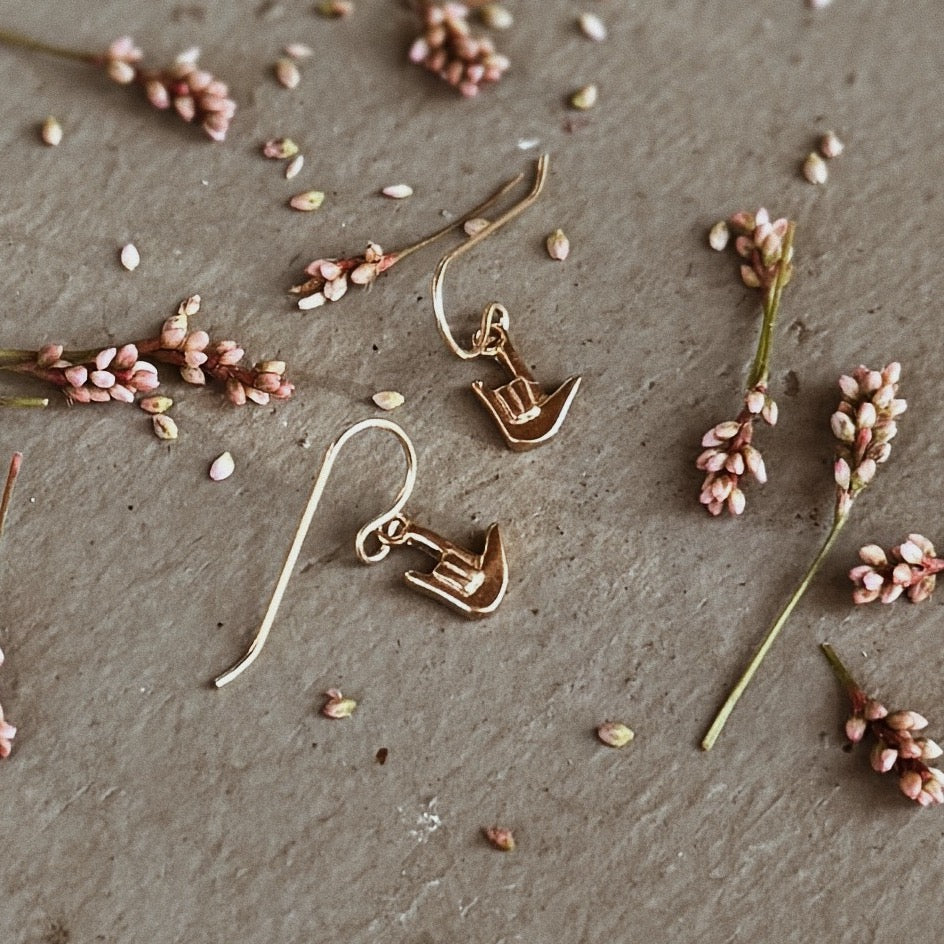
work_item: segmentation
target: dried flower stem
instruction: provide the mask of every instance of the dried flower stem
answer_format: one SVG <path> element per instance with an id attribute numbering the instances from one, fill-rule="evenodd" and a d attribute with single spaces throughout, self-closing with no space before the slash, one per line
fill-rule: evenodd
<path id="1" fill-rule="evenodd" d="M 701 743 L 702 750 L 711 750 L 734 708 L 795 608 L 828 555 L 849 516 L 836 517 L 822 546 L 793 593 L 768 630 L 761 644 L 739 679 L 730 692 Z"/>
<path id="2" fill-rule="evenodd" d="M 17 478 L 19 474 L 23 456 L 21 452 L 15 452 L 12 457 L 8 473 L 0 502 L 0 537 L 2 537 L 4 527 L 9 505 Z"/>
<path id="3" fill-rule="evenodd" d="M 944 772 L 927 763 L 944 755 L 944 748 L 923 734 L 929 723 L 924 716 L 912 710 L 899 710 L 891 712 L 877 699 L 868 695 L 855 679 L 829 644 L 823 643 L 821 648 L 838 680 L 849 698 L 852 711 L 844 726 L 846 736 L 851 745 L 861 742 L 867 733 L 874 738 L 870 753 L 870 762 L 873 770 L 882 774 L 892 771 L 897 774 L 899 790 L 907 797 L 922 807 L 944 804 Z"/>
<path id="4" fill-rule="evenodd" d="M 303 296 L 298 302 L 298 307 L 307 310 L 341 298 L 346 293 L 350 283 L 368 286 L 381 274 L 398 262 L 438 240 L 481 214 L 499 200 L 522 180 L 524 174 L 520 174 L 503 185 L 476 207 L 422 239 L 402 249 L 385 253 L 380 246 L 373 242 L 369 243 L 365 254 L 344 258 L 321 258 L 309 263 L 305 270 L 309 278 L 304 282 L 291 288 L 290 293 Z"/>
<path id="5" fill-rule="evenodd" d="M 40 397 L 16 396 L 0 396 L 0 407 L 45 408 L 49 403 L 48 398 Z"/>
<path id="6" fill-rule="evenodd" d="M 893 362 L 879 372 L 859 366 L 850 376 L 842 376 L 839 381 L 843 399 L 831 419 L 831 428 L 837 440 L 834 474 L 836 489 L 833 522 L 824 542 L 795 590 L 768 630 L 760 646 L 726 699 L 701 743 L 702 750 L 711 750 L 734 708 L 833 546 L 850 513 L 854 501 L 874 477 L 878 463 L 886 462 L 891 452 L 890 441 L 897 433 L 896 419 L 906 408 L 906 401 L 896 398 L 901 365 Z"/>
<path id="7" fill-rule="evenodd" d="M 0 29 L 0 42 L 8 45 L 15 46 L 29 50 L 75 61 L 79 61 L 91 64 L 97 64 L 100 59 L 100 55 L 44 42 L 9 30 Z"/>
<path id="8" fill-rule="evenodd" d="M 754 360 L 747 382 L 748 391 L 761 384 L 766 385 L 769 379 L 773 330 L 776 323 L 783 291 L 791 276 L 791 266 L 787 265 L 778 266 L 777 274 L 773 284 L 765 290 L 763 298 L 763 316 L 762 325 Z M 792 256 L 792 248 L 795 226 L 794 222 L 789 222 L 782 243 L 782 254 L 784 259 L 790 260 Z"/>

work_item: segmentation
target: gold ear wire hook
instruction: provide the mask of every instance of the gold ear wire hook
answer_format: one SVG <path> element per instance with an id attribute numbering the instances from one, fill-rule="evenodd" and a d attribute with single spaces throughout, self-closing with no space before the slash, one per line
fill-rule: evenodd
<path id="1" fill-rule="evenodd" d="M 406 477 L 395 502 L 389 511 L 365 525 L 358 531 L 355 541 L 356 554 L 365 563 L 380 562 L 390 551 L 390 545 L 381 543 L 377 551 L 369 553 L 364 545 L 369 536 L 400 515 L 412 492 L 415 483 L 417 458 L 413 444 L 403 429 L 392 421 L 380 418 L 371 418 L 356 423 L 347 429 L 329 445 L 284 563 L 268 606 L 256 635 L 245 655 L 228 670 L 214 679 L 214 687 L 221 688 L 242 673 L 258 656 L 266 641 L 311 523 L 323 493 L 334 463 L 341 449 L 352 437 L 367 429 L 384 429 L 394 434 L 400 442 L 407 460 Z"/>
<path id="2" fill-rule="evenodd" d="M 467 349 L 458 344 L 452 334 L 445 314 L 443 298 L 443 282 L 446 269 L 451 261 L 489 236 L 532 204 L 540 194 L 547 176 L 549 156 L 545 153 L 537 160 L 534 181 L 530 192 L 516 204 L 481 230 L 448 252 L 440 259 L 432 279 L 432 300 L 438 328 L 445 343 L 454 354 L 464 360 L 470 360 L 485 354 L 489 341 L 487 325 L 495 320 L 496 313 L 503 320 L 507 320 L 507 312 L 499 305 L 492 303 L 484 311 L 482 328 L 473 343 L 474 347 Z"/>

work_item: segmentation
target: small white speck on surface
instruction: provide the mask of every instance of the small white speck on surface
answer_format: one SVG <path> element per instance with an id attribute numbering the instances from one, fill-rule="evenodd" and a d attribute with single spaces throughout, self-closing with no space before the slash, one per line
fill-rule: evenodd
<path id="1" fill-rule="evenodd" d="M 392 199 L 404 199 L 412 196 L 414 192 L 411 186 L 407 184 L 397 184 L 384 187 L 381 192 L 385 196 Z"/>
<path id="2" fill-rule="evenodd" d="M 285 54 L 291 58 L 296 59 L 308 58 L 314 55 L 314 49 L 309 45 L 302 43 L 289 43 L 284 48 Z"/>
<path id="3" fill-rule="evenodd" d="M 517 148 L 520 150 L 530 150 L 536 147 L 540 144 L 540 138 L 522 138 L 517 141 Z"/>
<path id="4" fill-rule="evenodd" d="M 41 127 L 41 136 L 44 143 L 50 146 L 57 146 L 61 143 L 63 136 L 63 131 L 61 126 L 57 119 L 53 116 L 48 116 L 44 121 Z"/>
<path id="5" fill-rule="evenodd" d="M 602 42 L 607 38 L 608 32 L 604 23 L 598 15 L 588 12 L 583 12 L 578 18 L 578 24 L 581 31 L 586 37 L 596 42 Z"/>
<path id="6" fill-rule="evenodd" d="M 580 110 L 587 110 L 595 106 L 598 100 L 598 87 L 594 84 L 588 84 L 576 90 L 570 97 L 570 103 L 573 108 Z"/>
<path id="7" fill-rule="evenodd" d="M 221 481 L 230 477 L 233 473 L 235 469 L 235 463 L 232 455 L 228 450 L 217 457 L 212 463 L 209 470 L 209 477 L 214 481 Z"/>
<path id="8" fill-rule="evenodd" d="M 141 261 L 139 251 L 133 243 L 128 243 L 121 249 L 120 258 L 121 263 L 124 268 L 129 271 L 134 271 L 139 265 Z"/>
<path id="9" fill-rule="evenodd" d="M 403 395 L 396 391 L 380 391 L 372 395 L 372 401 L 381 409 L 387 411 L 391 411 L 403 405 L 405 399 Z"/>

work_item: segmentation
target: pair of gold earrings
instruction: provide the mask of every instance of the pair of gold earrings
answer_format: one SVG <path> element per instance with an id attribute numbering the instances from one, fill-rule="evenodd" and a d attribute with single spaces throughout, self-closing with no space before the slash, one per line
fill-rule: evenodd
<path id="1" fill-rule="evenodd" d="M 394 504 L 388 511 L 364 525 L 355 536 L 355 552 L 365 565 L 383 561 L 393 547 L 412 546 L 429 554 L 436 562 L 430 572 L 408 571 L 404 574 L 407 584 L 473 620 L 493 613 L 503 599 L 508 583 L 508 567 L 499 525 L 494 523 L 485 531 L 483 552 L 473 553 L 418 524 L 403 511 L 415 485 L 417 457 L 412 441 L 400 426 L 388 419 L 370 418 L 349 426 L 329 445 L 259 629 L 244 657 L 213 681 L 219 689 L 241 674 L 258 656 L 267 639 L 315 513 L 340 450 L 353 437 L 369 429 L 387 430 L 398 439 L 406 459 L 406 476 Z M 546 154 L 538 160 L 532 189 L 521 201 L 441 258 L 432 280 L 432 301 L 438 329 L 448 348 L 463 361 L 491 356 L 512 378 L 499 387 L 489 387 L 479 380 L 472 383 L 472 390 L 495 421 L 509 449 L 525 452 L 549 441 L 560 429 L 580 384 L 581 377 L 571 377 L 548 395 L 533 377 L 509 337 L 510 318 L 506 308 L 495 301 L 486 306 L 468 349 L 457 343 L 447 321 L 443 299 L 444 275 L 451 261 L 486 238 L 533 203 L 540 194 L 547 176 L 548 160 Z"/>

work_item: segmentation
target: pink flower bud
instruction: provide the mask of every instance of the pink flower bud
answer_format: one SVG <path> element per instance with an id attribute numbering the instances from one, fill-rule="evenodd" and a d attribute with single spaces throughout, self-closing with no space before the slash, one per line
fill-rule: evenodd
<path id="1" fill-rule="evenodd" d="M 125 385 L 117 383 L 107 390 L 111 398 L 117 401 L 131 403 L 135 402 L 134 392 Z"/>
<path id="2" fill-rule="evenodd" d="M 880 720 L 888 716 L 888 709 L 881 703 L 874 699 L 868 699 L 863 710 L 864 717 L 869 721 Z"/>
<path id="3" fill-rule="evenodd" d="M 114 374 L 106 370 L 96 370 L 89 373 L 89 378 L 96 388 L 107 389 L 116 383 L 116 378 Z"/>
<path id="4" fill-rule="evenodd" d="M 777 404 L 773 399 L 768 397 L 762 410 L 761 415 L 763 419 L 768 425 L 773 426 L 777 423 L 779 412 L 779 408 Z"/>
<path id="5" fill-rule="evenodd" d="M 858 384 L 854 378 L 847 375 L 842 375 L 839 379 L 838 384 L 845 399 L 851 402 L 855 402 L 858 398 L 860 393 Z"/>
<path id="6" fill-rule="evenodd" d="M 329 699 L 323 706 L 321 711 L 324 716 L 336 720 L 350 717 L 357 706 L 356 700 L 344 697 L 340 690 L 336 689 L 330 689 L 325 693 Z"/>
<path id="7" fill-rule="evenodd" d="M 180 368 L 180 373 L 183 380 L 188 383 L 195 385 L 204 385 L 206 382 L 205 374 L 199 366 L 195 366 L 185 365 Z"/>
<path id="8" fill-rule="evenodd" d="M 737 516 L 744 512 L 746 505 L 746 499 L 744 493 L 738 488 L 733 488 L 728 498 L 728 509 L 731 514 Z"/>
<path id="9" fill-rule="evenodd" d="M 863 487 L 868 484 L 873 480 L 876 473 L 876 464 L 874 460 L 866 458 L 858 465 L 853 474 L 853 484 L 859 487 Z"/>
<path id="10" fill-rule="evenodd" d="M 82 387 L 88 381 L 88 371 L 86 367 L 82 365 L 75 365 L 64 369 L 64 375 L 68 382 L 74 387 Z"/>
<path id="11" fill-rule="evenodd" d="M 845 724 L 845 734 L 848 740 L 852 743 L 857 743 L 861 741 L 867 729 L 867 723 L 863 717 L 855 715 L 849 718 Z"/>
<path id="12" fill-rule="evenodd" d="M 870 762 L 872 767 L 876 772 L 883 773 L 887 772 L 891 770 L 898 758 L 898 751 L 885 745 L 881 742 L 877 742 L 873 747 L 870 756 Z"/>
<path id="13" fill-rule="evenodd" d="M 885 719 L 885 723 L 894 730 L 899 731 L 905 731 L 922 730 L 929 725 L 928 720 L 918 713 L 910 710 L 903 710 L 891 713 Z"/>
<path id="14" fill-rule="evenodd" d="M 46 344 L 37 353 L 36 362 L 38 367 L 47 368 L 59 361 L 62 356 L 63 350 L 63 346 L 58 344 Z"/>
<path id="15" fill-rule="evenodd" d="M 861 428 L 870 428 L 874 426 L 877 420 L 877 412 L 873 403 L 869 401 L 864 401 L 858 407 L 856 419 L 856 424 Z"/>
<path id="16" fill-rule="evenodd" d="M 922 791 L 923 783 L 921 775 L 917 771 L 911 770 L 903 772 L 899 779 L 899 788 L 904 795 L 910 799 L 915 800 Z"/>
<path id="17" fill-rule="evenodd" d="M 514 850 L 516 845 L 512 830 L 502 827 L 489 827 L 483 830 L 485 837 L 492 846 L 499 851 L 510 852 Z"/>
<path id="18" fill-rule="evenodd" d="M 848 462 L 844 459 L 838 459 L 834 464 L 834 478 L 837 485 L 840 489 L 848 490 L 851 483 L 851 471 Z"/>
<path id="19" fill-rule="evenodd" d="M 912 572 L 910 566 L 906 563 L 900 563 L 892 569 L 892 582 L 906 587 L 910 585 L 912 578 Z"/>
<path id="20" fill-rule="evenodd" d="M 855 438 L 856 429 L 854 423 L 850 417 L 844 413 L 838 411 L 833 413 L 830 419 L 830 425 L 834 436 L 843 443 L 852 443 Z"/>
<path id="21" fill-rule="evenodd" d="M 234 378 L 228 378 L 226 385 L 226 393 L 229 400 L 235 405 L 239 406 L 246 404 L 246 391 L 242 383 Z"/>
<path id="22" fill-rule="evenodd" d="M 179 349 L 187 337 L 188 331 L 188 316 L 180 309 L 177 314 L 165 320 L 161 332 L 161 347 L 170 350 Z M 186 303 L 182 303 L 181 308 L 182 309 Z"/>
<path id="23" fill-rule="evenodd" d="M 740 272 L 742 280 L 747 287 L 754 288 L 761 288 L 761 283 L 760 278 L 752 267 L 745 264 L 740 266 Z"/>

